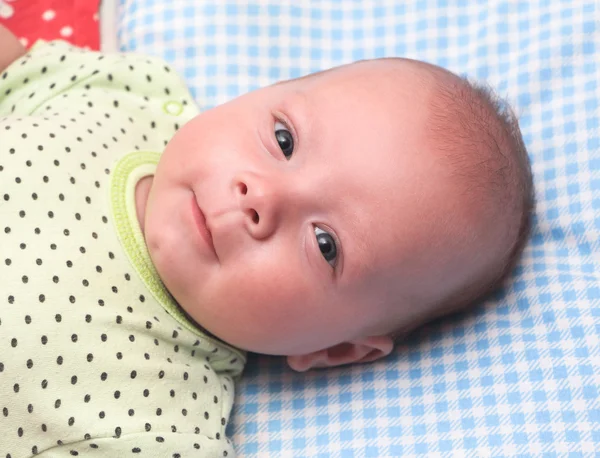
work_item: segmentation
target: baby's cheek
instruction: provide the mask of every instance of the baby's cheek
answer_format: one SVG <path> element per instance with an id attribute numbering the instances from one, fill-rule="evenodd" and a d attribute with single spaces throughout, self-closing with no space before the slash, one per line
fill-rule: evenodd
<path id="1" fill-rule="evenodd" d="M 295 276 L 289 269 L 280 271 L 267 273 L 255 271 L 250 275 L 235 276 L 226 290 L 231 299 L 230 303 L 237 313 L 237 320 L 244 326 L 250 327 L 259 334 L 269 333 L 276 340 L 283 338 L 293 339 L 293 335 L 303 329 L 310 316 L 310 305 L 314 302 L 311 291 L 303 278 Z M 227 304 L 222 304 L 227 308 Z"/>
<path id="2" fill-rule="evenodd" d="M 145 240 L 149 254 L 156 269 L 161 277 L 165 276 L 169 277 L 171 272 L 173 272 L 178 260 L 176 256 L 179 252 L 176 246 L 175 240 L 175 234 L 172 235 L 168 227 L 158 218 L 153 218 L 148 218 L 145 233 Z"/>

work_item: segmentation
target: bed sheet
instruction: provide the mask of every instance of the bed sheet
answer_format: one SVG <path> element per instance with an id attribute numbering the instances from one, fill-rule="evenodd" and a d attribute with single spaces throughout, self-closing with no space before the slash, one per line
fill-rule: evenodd
<path id="1" fill-rule="evenodd" d="M 422 328 L 386 360 L 375 364 L 301 374 L 290 373 L 280 359 L 252 356 L 239 390 L 233 425 L 234 440 L 242 457 L 393 457 L 397 456 L 600 457 L 600 159 L 599 104 L 600 6 L 597 1 L 540 0 L 524 2 L 491 0 L 345 1 L 197 1 L 119 0 L 118 47 L 163 57 L 180 71 L 202 107 L 209 108 L 262 85 L 360 59 L 387 56 L 404 56 L 428 61 L 491 84 L 516 107 L 533 167 L 538 202 L 531 241 L 507 285 L 472 311 Z"/>

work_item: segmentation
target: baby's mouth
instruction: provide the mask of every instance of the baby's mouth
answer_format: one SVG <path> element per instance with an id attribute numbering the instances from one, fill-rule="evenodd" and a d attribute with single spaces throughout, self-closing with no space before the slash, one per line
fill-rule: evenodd
<path id="1" fill-rule="evenodd" d="M 201 238 L 209 249 L 216 257 L 216 253 L 211 232 L 207 224 L 205 216 L 197 202 L 196 197 L 193 192 L 191 201 L 193 218 Z"/>

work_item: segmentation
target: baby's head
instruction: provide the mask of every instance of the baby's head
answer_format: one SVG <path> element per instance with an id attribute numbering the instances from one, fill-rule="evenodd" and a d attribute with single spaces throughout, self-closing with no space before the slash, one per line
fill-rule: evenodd
<path id="1" fill-rule="evenodd" d="M 514 263 L 528 234 L 529 216 L 533 202 L 530 166 L 516 120 L 487 93 L 439 67 L 404 59 L 381 59 L 353 64 L 257 90 L 197 116 L 178 131 L 162 156 L 150 188 L 145 214 L 140 216 L 150 255 L 167 288 L 185 311 L 211 333 L 237 347 L 261 353 L 287 355 L 290 366 L 297 369 L 374 360 L 391 352 L 395 338 L 434 318 L 462 309 L 495 287 Z"/>

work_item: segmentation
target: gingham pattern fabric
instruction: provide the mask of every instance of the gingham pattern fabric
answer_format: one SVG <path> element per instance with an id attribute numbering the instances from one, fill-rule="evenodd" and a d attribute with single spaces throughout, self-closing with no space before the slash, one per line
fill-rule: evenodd
<path id="1" fill-rule="evenodd" d="M 600 136 L 599 132 L 600 66 L 600 3 L 587 0 L 487 1 L 483 0 L 359 1 L 196 1 L 121 0 L 118 23 L 120 48 L 161 56 L 174 65 L 186 79 L 201 106 L 208 108 L 262 85 L 359 59 L 386 56 L 404 56 L 429 61 L 491 84 L 515 106 L 533 165 L 538 203 L 532 240 L 507 287 L 473 311 L 426 327 L 383 363 L 299 375 L 288 371 L 280 359 L 261 357 L 251 359 L 239 389 L 233 431 L 239 454 L 244 457 L 385 457 L 402 456 L 587 457 L 600 456 Z"/>

